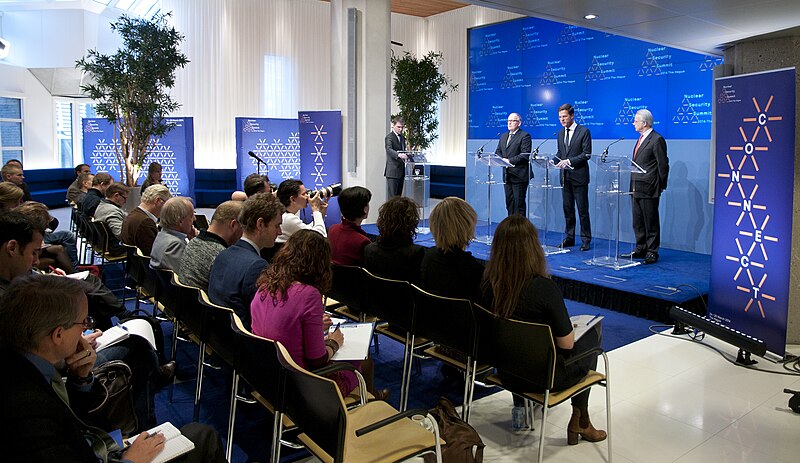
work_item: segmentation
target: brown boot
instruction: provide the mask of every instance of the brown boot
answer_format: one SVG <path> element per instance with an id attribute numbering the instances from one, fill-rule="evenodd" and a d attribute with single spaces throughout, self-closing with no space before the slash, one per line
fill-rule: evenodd
<path id="1" fill-rule="evenodd" d="M 579 436 L 590 442 L 597 442 L 605 440 L 608 434 L 603 430 L 596 430 L 589 419 L 588 409 L 583 409 L 573 406 L 573 412 L 568 425 L 568 445 L 577 445 Z"/>

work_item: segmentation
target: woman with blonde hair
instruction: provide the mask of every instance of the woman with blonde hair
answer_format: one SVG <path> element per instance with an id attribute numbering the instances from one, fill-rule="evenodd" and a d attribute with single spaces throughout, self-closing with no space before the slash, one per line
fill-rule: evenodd
<path id="1" fill-rule="evenodd" d="M 474 257 L 466 249 L 471 240 L 475 238 L 475 229 L 477 221 L 477 215 L 473 208 L 464 200 L 456 197 L 448 197 L 435 206 L 429 218 L 430 227 L 436 246 L 427 250 L 421 264 L 422 282 L 423 288 L 435 294 L 448 297 L 469 299 L 474 302 L 480 302 L 480 283 L 484 268 L 483 264 Z"/>
<path id="2" fill-rule="evenodd" d="M 4 181 L 0 183 L 0 211 L 8 211 L 20 205 L 24 194 L 23 190 L 12 182 Z"/>
<path id="3" fill-rule="evenodd" d="M 568 366 L 563 365 L 566 359 L 600 346 L 600 323 L 576 342 L 572 325 L 560 289 L 549 277 L 546 266 L 545 256 L 538 238 L 538 230 L 524 216 L 512 215 L 503 220 L 496 229 L 489 259 L 482 284 L 485 306 L 499 317 L 550 325 L 557 350 L 554 388 L 559 391 L 578 383 L 588 372 L 597 368 L 597 355 L 589 356 Z M 590 442 L 603 441 L 607 436 L 605 431 L 595 429 L 589 418 L 588 405 L 589 389 L 571 398 L 573 410 L 567 429 L 568 445 L 577 444 L 579 436 Z M 522 416 L 521 407 L 513 415 L 514 428 L 522 428 L 515 416 Z M 515 409 L 523 405 L 522 400 L 514 395 Z M 521 387 L 530 386 L 544 391 L 544 386 L 527 384 Z M 514 381 L 514 378 L 503 378 L 504 381 Z"/>

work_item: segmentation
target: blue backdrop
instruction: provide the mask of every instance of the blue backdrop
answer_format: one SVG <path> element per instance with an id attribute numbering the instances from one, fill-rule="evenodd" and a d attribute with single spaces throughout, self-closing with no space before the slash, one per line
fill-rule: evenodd
<path id="1" fill-rule="evenodd" d="M 638 135 L 631 126 L 636 109 L 647 108 L 655 115 L 654 128 L 667 138 L 671 179 L 661 201 L 662 247 L 710 254 L 713 209 L 709 202 L 710 131 L 711 127 L 712 70 L 722 59 L 536 18 L 521 18 L 516 20 L 470 29 L 468 33 L 469 52 L 468 131 L 466 166 L 467 199 L 484 219 L 488 214 L 486 186 L 477 183 L 486 179 L 486 166 L 477 167 L 469 154 L 485 143 L 487 151 L 495 151 L 497 134 L 506 131 L 507 114 L 517 111 L 522 117 L 522 129 L 531 133 L 534 147 L 561 128 L 557 118 L 557 108 L 565 102 L 574 105 L 576 122 L 588 127 L 592 132 L 594 156 L 598 157 L 611 142 L 621 137 L 628 138 L 609 149 L 612 155 L 631 155 Z M 614 214 L 595 200 L 594 190 L 600 186 L 594 160 L 590 164 L 590 211 L 594 237 L 613 239 Z M 560 190 L 555 189 L 548 206 L 549 230 L 563 231 L 564 224 Z M 497 184 L 492 191 L 492 220 L 496 223 L 506 216 L 503 187 Z M 629 202 L 623 200 L 620 227 L 622 241 L 633 241 Z M 539 227 L 543 226 L 544 206 L 539 200 L 528 207 L 531 220 Z M 540 154 L 556 154 L 556 143 L 552 139 L 541 147 Z M 495 181 L 501 179 L 501 169 L 492 170 Z"/>
<path id="2" fill-rule="evenodd" d="M 181 117 L 179 118 L 168 118 L 167 122 L 173 124 L 173 128 L 161 138 L 151 138 L 150 145 L 137 184 L 141 184 L 146 177 L 148 164 L 155 161 L 162 165 L 162 182 L 175 195 L 194 197 L 194 146 L 193 117 Z M 83 132 L 83 150 L 84 162 L 90 165 L 93 172 L 108 172 L 116 180 L 120 180 L 120 169 L 115 152 L 115 146 L 119 143 L 114 137 L 114 127 L 105 118 L 83 118 L 82 122 Z"/>
<path id="3" fill-rule="evenodd" d="M 315 189 L 333 184 L 342 182 L 342 120 L 340 111 L 299 111 L 298 116 L 300 133 L 301 179 L 308 189 Z M 340 216 L 338 202 L 335 198 L 330 200 L 325 221 L 327 226 L 340 222 Z"/>
<path id="4" fill-rule="evenodd" d="M 272 183 L 279 184 L 282 180 L 300 177 L 300 148 L 298 132 L 298 123 L 295 119 L 251 118 L 240 117 L 235 119 L 236 131 L 237 171 L 237 189 L 243 189 L 243 183 L 248 174 L 257 172 L 257 161 L 248 155 L 248 151 L 252 151 L 268 164 L 261 166 L 261 173 L 268 175 Z"/>
<path id="5" fill-rule="evenodd" d="M 785 353 L 791 257 L 794 169 L 795 113 L 795 68 L 784 70 L 716 79 L 717 124 L 714 229 L 711 281 L 709 296 L 709 315 L 721 323 L 765 341 L 769 351 L 781 355 Z"/>

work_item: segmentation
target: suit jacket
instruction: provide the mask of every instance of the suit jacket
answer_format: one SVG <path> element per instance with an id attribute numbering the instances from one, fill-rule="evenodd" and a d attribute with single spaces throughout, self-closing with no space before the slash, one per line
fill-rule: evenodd
<path id="1" fill-rule="evenodd" d="M 5 348 L 0 351 L 7 364 L 8 371 L 13 373 L 13 379 L 9 378 L 0 382 L 0 407 L 3 417 L 3 427 L 0 433 L 0 444 L 3 454 L 3 462 L 42 462 L 82 463 L 96 461 L 96 456 L 80 432 L 84 428 L 75 418 L 69 408 L 58 396 L 36 367 L 22 355 L 14 351 Z M 94 392 L 84 393 L 73 391 L 68 387 L 71 407 L 77 412 L 84 409 L 95 397 Z"/>
<path id="2" fill-rule="evenodd" d="M 187 244 L 187 237 L 184 233 L 164 227 L 157 235 L 152 248 L 150 256 L 151 256 L 150 266 L 155 269 L 170 269 L 177 273 L 179 272 L 181 259 Z"/>
<path id="3" fill-rule="evenodd" d="M 384 175 L 387 178 L 404 178 L 405 172 L 405 162 L 399 157 L 398 152 L 407 149 L 405 137 L 401 134 L 400 141 L 393 130 L 385 136 L 386 161 Z"/>
<path id="4" fill-rule="evenodd" d="M 529 160 L 532 142 L 530 134 L 522 130 L 518 130 L 512 137 L 510 143 L 508 142 L 509 132 L 502 133 L 495 154 L 507 159 L 515 167 L 504 168 L 504 176 L 503 180 L 508 183 L 528 183 L 530 178 L 529 165 Z"/>
<path id="5" fill-rule="evenodd" d="M 97 207 L 94 216 L 96 220 L 104 222 L 109 228 L 117 239 L 120 239 L 122 229 L 122 225 L 127 215 L 118 205 L 108 200 L 104 199 Z"/>
<path id="6" fill-rule="evenodd" d="M 121 234 L 120 238 L 123 243 L 138 247 L 144 255 L 150 255 L 152 250 L 153 243 L 158 232 L 157 225 L 141 208 L 137 207 L 130 212 L 123 222 Z"/>
<path id="7" fill-rule="evenodd" d="M 94 188 L 90 188 L 87 192 L 82 201 L 79 209 L 82 214 L 86 217 L 93 217 L 96 209 L 99 204 L 104 196 L 100 190 Z"/>
<path id="8" fill-rule="evenodd" d="M 234 310 L 244 323 L 249 330 L 251 320 L 250 313 L 250 305 L 257 290 L 256 282 L 262 270 L 267 266 L 267 262 L 263 259 L 250 243 L 241 239 L 229 247 L 222 251 L 214 261 L 211 268 L 208 293 L 210 299 L 214 303 Z"/>
<path id="9" fill-rule="evenodd" d="M 630 181 L 630 190 L 635 198 L 657 198 L 666 189 L 667 185 L 669 169 L 669 162 L 667 154 L 667 148 L 665 139 L 657 132 L 654 129 L 641 143 L 636 154 L 633 158 L 634 162 L 647 171 L 643 174 L 632 173 Z"/>
<path id="10" fill-rule="evenodd" d="M 565 127 L 558 132 L 558 150 L 556 155 L 560 160 L 569 159 L 573 169 L 563 169 L 561 173 L 561 179 L 562 185 L 567 181 L 571 182 L 575 185 L 586 185 L 590 183 L 589 162 L 592 151 L 592 141 L 589 129 L 581 125 L 576 125 L 574 132 L 570 138 L 570 144 L 568 148 L 565 144 Z"/>

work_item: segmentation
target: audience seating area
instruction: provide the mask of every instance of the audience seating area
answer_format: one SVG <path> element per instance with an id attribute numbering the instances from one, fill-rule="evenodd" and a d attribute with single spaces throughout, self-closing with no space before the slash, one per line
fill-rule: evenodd
<path id="1" fill-rule="evenodd" d="M 237 185 L 236 176 L 236 169 L 195 169 L 195 198 L 197 207 L 215 207 L 225 201 L 229 200 L 233 191 L 242 189 L 242 185 Z"/>

